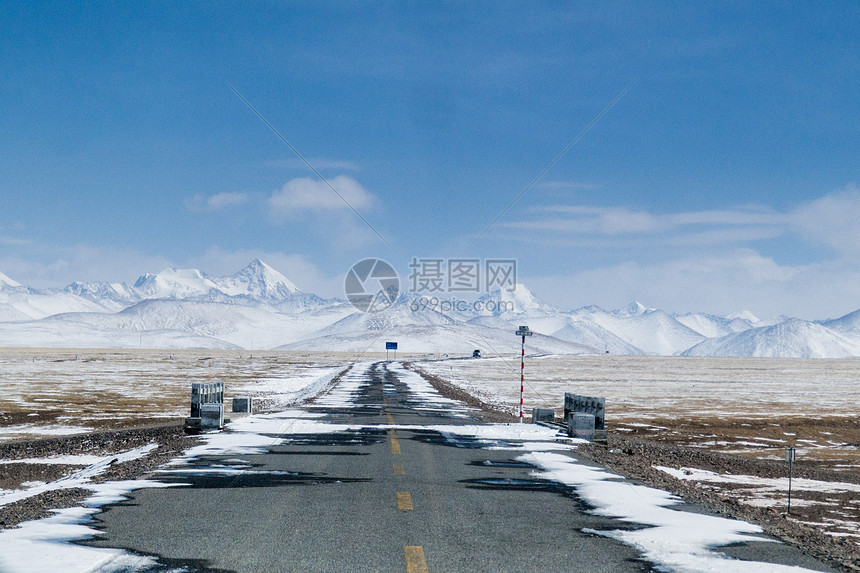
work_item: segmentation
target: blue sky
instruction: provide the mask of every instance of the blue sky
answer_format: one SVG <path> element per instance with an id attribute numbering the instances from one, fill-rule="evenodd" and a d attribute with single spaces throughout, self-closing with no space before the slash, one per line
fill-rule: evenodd
<path id="1" fill-rule="evenodd" d="M 837 316 L 860 308 L 860 41 L 860 6 L 855 2 L 803 3 L 435 3 L 117 3 L 92 5 L 2 2 L 0 11 L 0 272 L 34 287 L 63 286 L 74 280 L 134 281 L 137 275 L 170 267 L 196 267 L 215 275 L 234 272 L 259 255 L 307 291 L 342 297 L 342 277 L 353 261 L 370 256 L 385 258 L 406 275 L 411 257 L 517 258 L 519 279 L 544 301 L 569 309 L 592 303 L 613 309 L 634 299 L 672 311 L 726 313 L 746 308 L 761 316 L 785 314 L 810 318 Z M 473 239 L 627 86 L 631 89 L 479 241 Z M 365 217 L 374 230 L 348 209 L 232 91 L 229 82 Z"/>

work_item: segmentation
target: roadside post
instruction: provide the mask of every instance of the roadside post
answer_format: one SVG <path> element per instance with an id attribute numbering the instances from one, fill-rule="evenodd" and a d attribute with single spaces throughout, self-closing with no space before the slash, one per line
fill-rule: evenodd
<path id="1" fill-rule="evenodd" d="M 524 393 L 524 348 L 526 336 L 531 336 L 533 333 L 528 326 L 519 326 L 519 327 L 515 334 L 521 337 L 522 342 L 521 359 L 521 383 L 520 394 L 519 417 L 520 423 L 523 423 L 524 419 L 523 409 L 524 403 L 523 397 Z"/>
<path id="2" fill-rule="evenodd" d="M 787 515 L 790 515 L 791 497 L 791 490 L 792 474 L 793 464 L 795 460 L 796 456 L 796 449 L 793 447 L 787 447 L 785 450 L 785 458 L 789 465 L 789 471 L 788 494 Z"/>

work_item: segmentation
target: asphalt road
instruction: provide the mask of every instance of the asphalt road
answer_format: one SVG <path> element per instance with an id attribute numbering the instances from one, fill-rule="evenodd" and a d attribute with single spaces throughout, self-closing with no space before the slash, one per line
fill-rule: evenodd
<path id="1" fill-rule="evenodd" d="M 441 424 L 476 424 L 476 420 L 449 408 L 428 408 L 426 396 L 418 397 L 381 362 L 369 369 L 348 404 L 341 406 L 309 405 L 304 409 L 326 422 L 377 427 L 336 433 L 283 434 L 284 442 L 261 455 L 210 457 L 195 462 L 202 469 L 245 461 L 254 469 L 226 475 L 206 473 L 156 476 L 162 481 L 174 479 L 190 486 L 137 490 L 128 502 L 111 506 L 97 516 L 104 535 L 87 545 L 121 548 L 157 557 L 160 571 L 183 566 L 189 571 L 390 571 L 418 573 L 424 571 L 652 571 L 633 547 L 582 530 L 624 529 L 636 526 L 589 514 L 572 490 L 531 476 L 533 468 L 514 460 L 521 452 L 486 449 L 483 442 L 443 435 L 429 427 Z M 762 560 L 828 570 L 782 543 L 748 543 L 729 549 L 735 558 Z M 390 429 L 385 425 L 425 425 L 428 429 Z"/>

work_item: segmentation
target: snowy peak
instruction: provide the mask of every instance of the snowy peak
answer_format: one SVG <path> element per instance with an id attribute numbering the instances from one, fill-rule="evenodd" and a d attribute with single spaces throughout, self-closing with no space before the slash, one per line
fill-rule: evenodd
<path id="1" fill-rule="evenodd" d="M 292 282 L 279 272 L 259 259 L 255 259 L 245 268 L 230 276 L 214 280 L 218 289 L 230 296 L 238 296 L 245 295 L 269 301 L 283 301 L 293 295 L 301 292 Z"/>
<path id="2" fill-rule="evenodd" d="M 0 271 L 0 288 L 7 286 L 15 288 L 21 287 L 21 284 L 15 281 L 4 274 Z"/>
<path id="3" fill-rule="evenodd" d="M 478 299 L 484 303 L 484 308 L 491 310 L 494 315 L 523 315 L 540 314 L 548 312 L 555 312 L 554 308 L 539 301 L 524 284 L 516 284 L 514 290 L 496 289 Z"/>
<path id="4" fill-rule="evenodd" d="M 614 311 L 614 315 L 621 317 L 633 317 L 640 316 L 648 312 L 655 310 L 646 307 L 637 301 L 633 301 L 624 308 Z"/>
<path id="5" fill-rule="evenodd" d="M 512 291 L 502 290 L 497 291 L 500 301 L 512 303 L 515 312 L 527 312 L 541 309 L 542 305 L 528 288 L 521 284 L 516 284 Z"/>
<path id="6" fill-rule="evenodd" d="M 731 320 L 740 319 L 749 323 L 750 324 L 757 324 L 761 320 L 751 312 L 747 310 L 743 310 L 738 312 L 737 312 L 726 315 L 725 318 Z"/>
<path id="7" fill-rule="evenodd" d="M 210 279 L 206 277 L 197 269 L 174 269 L 165 270 L 157 274 L 148 273 L 139 277 L 134 286 L 142 298 L 153 299 L 168 298 L 177 299 L 188 298 L 206 294 L 211 290 L 218 289 L 217 285 Z"/>
<path id="8" fill-rule="evenodd" d="M 139 294 L 125 283 L 89 282 L 88 283 L 77 281 L 65 287 L 64 292 L 98 303 L 113 311 L 121 310 L 126 307 L 140 300 Z"/>
<path id="9" fill-rule="evenodd" d="M 751 323 L 738 317 L 734 318 L 715 316 L 703 313 L 691 313 L 674 317 L 675 319 L 682 324 L 704 336 L 710 338 L 718 338 L 736 332 L 747 330 L 753 327 Z"/>

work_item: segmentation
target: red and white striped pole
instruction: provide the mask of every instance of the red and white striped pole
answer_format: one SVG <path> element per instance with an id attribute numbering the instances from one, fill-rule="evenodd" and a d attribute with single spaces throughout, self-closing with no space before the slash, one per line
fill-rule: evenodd
<path id="1" fill-rule="evenodd" d="M 524 358 L 525 352 L 524 348 L 526 335 L 527 336 L 534 334 L 530 331 L 528 326 L 520 326 L 516 333 L 517 335 L 521 336 L 522 343 L 521 358 L 521 381 L 520 394 L 519 417 L 520 424 L 524 422 L 524 413 L 523 409 L 524 405 Z"/>
<path id="2" fill-rule="evenodd" d="M 525 335 L 522 335 L 522 341 L 521 364 L 521 380 L 520 397 L 519 418 L 520 423 L 523 423 L 524 416 L 523 412 L 524 400 L 524 353 Z"/>

